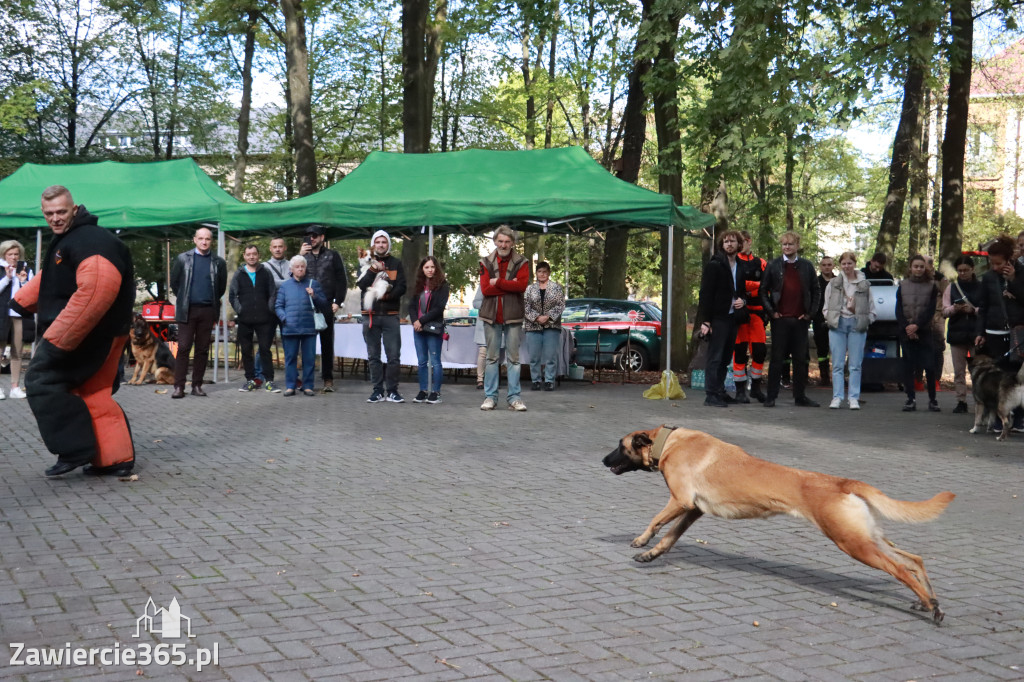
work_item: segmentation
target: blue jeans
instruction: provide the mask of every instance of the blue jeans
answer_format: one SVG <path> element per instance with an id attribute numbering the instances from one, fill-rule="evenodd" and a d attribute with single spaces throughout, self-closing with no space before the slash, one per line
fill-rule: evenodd
<path id="1" fill-rule="evenodd" d="M 829 343 L 832 359 L 832 374 L 833 398 L 843 399 L 844 383 L 844 365 L 848 356 L 849 372 L 849 378 L 848 399 L 853 400 L 859 400 L 861 385 L 862 365 L 866 344 L 867 332 L 858 332 L 854 331 L 856 319 L 840 317 L 837 329 L 829 330 Z"/>
<path id="2" fill-rule="evenodd" d="M 316 334 L 307 335 L 282 335 L 282 343 L 285 356 L 285 380 L 287 389 L 296 389 L 298 374 L 298 357 L 301 350 L 302 362 L 302 383 L 303 389 L 313 389 L 316 358 Z"/>
<path id="3" fill-rule="evenodd" d="M 561 342 L 561 333 L 559 329 L 544 329 L 539 331 L 529 331 L 525 333 L 530 363 L 530 373 L 532 382 L 541 382 L 554 383 L 557 372 L 557 360 Z"/>
<path id="4" fill-rule="evenodd" d="M 418 360 L 418 369 L 419 391 L 440 393 L 443 376 L 443 369 L 441 361 L 441 354 L 443 339 L 441 335 L 422 333 L 413 331 L 415 348 Z"/>
<path id="5" fill-rule="evenodd" d="M 521 395 L 520 382 L 520 348 L 523 332 L 521 323 L 509 324 L 494 324 L 483 322 L 487 349 L 484 384 L 485 396 L 497 400 L 500 376 L 500 369 L 499 362 L 502 336 L 505 340 L 506 363 L 507 367 L 507 401 L 510 403 Z"/>

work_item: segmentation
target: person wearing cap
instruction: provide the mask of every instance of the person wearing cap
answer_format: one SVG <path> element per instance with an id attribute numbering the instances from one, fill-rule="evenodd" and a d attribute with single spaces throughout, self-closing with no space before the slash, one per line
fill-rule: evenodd
<path id="1" fill-rule="evenodd" d="M 334 393 L 333 378 L 334 350 L 334 316 L 344 302 L 348 287 L 348 279 L 343 261 L 339 253 L 325 246 L 325 228 L 320 225 L 311 225 L 306 230 L 306 237 L 298 253 L 306 258 L 308 277 L 318 282 L 330 308 L 322 310 L 328 321 L 327 327 L 319 332 L 321 351 L 321 372 L 324 385 L 323 393 Z"/>
<path id="2" fill-rule="evenodd" d="M 399 315 L 401 299 L 407 289 L 405 273 L 400 260 L 391 254 L 391 238 L 384 230 L 378 230 L 372 235 L 370 261 L 367 269 L 357 282 L 363 301 L 367 291 L 379 277 L 387 277 L 388 291 L 374 300 L 370 309 L 363 310 L 363 335 L 367 348 L 368 364 L 373 390 L 368 402 L 374 403 L 386 401 L 400 403 L 405 401 L 397 390 L 400 372 L 401 336 Z M 387 361 L 386 372 L 381 360 L 381 348 L 382 341 Z"/>

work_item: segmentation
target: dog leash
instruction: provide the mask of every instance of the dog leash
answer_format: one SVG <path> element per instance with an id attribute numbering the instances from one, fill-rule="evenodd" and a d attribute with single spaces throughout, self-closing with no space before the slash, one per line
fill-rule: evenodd
<path id="1" fill-rule="evenodd" d="M 654 471 L 660 470 L 659 464 L 662 452 L 667 441 L 670 436 L 678 427 L 671 427 L 663 425 L 659 430 L 658 434 L 654 440 L 649 455 L 650 462 L 646 465 L 649 471 Z"/>

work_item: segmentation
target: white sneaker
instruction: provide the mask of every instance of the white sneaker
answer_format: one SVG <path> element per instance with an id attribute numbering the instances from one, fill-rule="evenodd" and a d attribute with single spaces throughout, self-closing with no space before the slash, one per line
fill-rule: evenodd
<path id="1" fill-rule="evenodd" d="M 26 395 L 25 391 L 19 386 L 11 389 L 9 397 L 13 399 L 25 399 Z"/>
<path id="2" fill-rule="evenodd" d="M 858 410 L 860 409 L 859 400 L 857 399 L 850 399 L 849 404 L 849 409 L 854 410 Z"/>
<path id="3" fill-rule="evenodd" d="M 1 387 L 0 390 L 0 400 L 2 400 L 6 398 L 6 396 L 3 391 Z"/>
<path id="4" fill-rule="evenodd" d="M 485 411 L 494 410 L 496 406 L 496 402 L 493 398 L 487 397 L 483 402 L 480 407 L 480 409 Z"/>
<path id="5" fill-rule="evenodd" d="M 509 403 L 509 409 L 517 411 L 527 411 L 527 407 L 522 400 L 518 398 Z"/>
<path id="6" fill-rule="evenodd" d="M 830 409 L 838 409 L 841 407 L 842 399 L 837 397 L 834 397 L 829 405 Z"/>

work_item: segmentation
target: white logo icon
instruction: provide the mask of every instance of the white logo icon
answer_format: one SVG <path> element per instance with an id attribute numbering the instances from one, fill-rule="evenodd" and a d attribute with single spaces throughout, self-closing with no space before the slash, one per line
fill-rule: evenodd
<path id="1" fill-rule="evenodd" d="M 191 618 L 182 614 L 177 599 L 174 597 L 167 608 L 157 607 L 151 596 L 145 607 L 144 614 L 137 619 L 134 637 L 140 637 L 140 632 L 145 631 L 166 638 L 182 638 L 182 620 L 185 626 L 184 631 L 188 638 L 194 637 L 191 631 Z"/>

